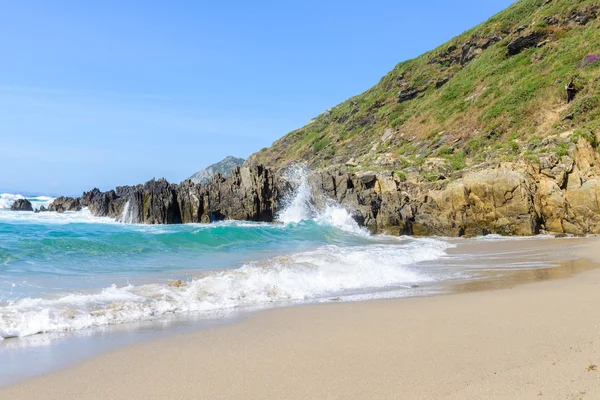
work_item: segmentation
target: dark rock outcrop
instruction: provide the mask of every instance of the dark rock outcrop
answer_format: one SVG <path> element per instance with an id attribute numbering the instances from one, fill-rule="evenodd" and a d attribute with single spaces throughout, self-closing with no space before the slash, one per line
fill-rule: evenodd
<path id="1" fill-rule="evenodd" d="M 452 179 L 435 182 L 403 181 L 391 172 L 353 173 L 337 168 L 318 171 L 308 175 L 308 184 L 313 189 L 315 205 L 321 207 L 333 200 L 352 212 L 356 221 L 374 233 L 455 236 L 469 236 L 490 234 L 517 235 L 532 235 L 543 232 L 573 234 L 600 233 L 600 207 L 596 199 L 600 198 L 600 154 L 582 138 L 570 148 L 568 156 L 540 155 L 538 164 L 528 162 L 485 164 L 462 171 Z M 149 181 L 143 185 L 120 187 L 113 191 L 101 192 L 97 189 L 84 193 L 81 199 L 59 198 L 52 204 L 51 209 L 66 210 L 86 206 L 96 216 L 112 216 L 122 221 L 147 224 L 208 223 L 227 219 L 270 222 L 275 220 L 285 197 L 294 189 L 280 174 L 259 166 L 234 168 L 228 179 L 217 174 L 204 184 L 196 184 L 189 180 L 175 186 L 162 179 Z"/>
<path id="2" fill-rule="evenodd" d="M 596 19 L 598 15 L 598 6 L 588 6 L 583 8 L 582 8 L 571 11 L 567 19 L 563 25 L 586 25 L 592 20 Z"/>
<path id="3" fill-rule="evenodd" d="M 66 197 L 62 196 L 55 199 L 49 206 L 47 211 L 52 211 L 60 213 L 63 213 L 67 211 L 80 211 L 82 208 L 79 198 Z"/>
<path id="4" fill-rule="evenodd" d="M 422 88 L 410 87 L 409 88 L 403 89 L 399 91 L 397 99 L 398 103 L 402 103 L 406 101 L 412 100 L 416 98 L 424 92 L 425 92 L 426 88 Z"/>
<path id="5" fill-rule="evenodd" d="M 49 210 L 44 206 L 42 206 L 44 205 L 40 206 L 40 208 L 35 210 L 35 213 L 45 212 Z"/>
<path id="6" fill-rule="evenodd" d="M 547 35 L 541 32 L 533 32 L 526 35 L 518 37 L 518 38 L 510 42 L 507 46 L 507 57 L 511 57 L 520 53 L 527 48 L 534 47 L 546 39 Z"/>
<path id="7" fill-rule="evenodd" d="M 87 207 L 93 215 L 112 217 L 124 222 L 150 224 L 208 223 L 227 219 L 257 221 L 273 221 L 279 206 L 279 190 L 276 184 L 276 178 L 270 171 L 260 166 L 254 167 L 235 167 L 227 179 L 217 172 L 207 183 L 200 184 L 187 180 L 178 185 L 170 183 L 163 179 L 149 181 L 142 185 L 118 187 L 114 190 L 105 192 L 95 189 L 84 193 L 80 200 L 81 205 Z"/>
<path id="8" fill-rule="evenodd" d="M 91 191 L 84 193 L 81 199 L 81 205 L 88 208 L 94 215 L 98 215 L 107 216 L 115 218 L 119 217 L 121 215 L 123 206 L 122 201 L 119 201 L 119 198 L 114 189 L 106 192 L 101 192 L 96 188 Z M 121 188 L 117 188 L 117 190 L 121 190 Z"/>
<path id="9" fill-rule="evenodd" d="M 16 199 L 11 206 L 10 210 L 13 211 L 33 211 L 33 209 L 32 205 L 30 201 L 26 199 Z"/>
<path id="10" fill-rule="evenodd" d="M 439 65 L 443 67 L 450 67 L 451 65 L 458 64 L 464 66 L 471 62 L 487 48 L 497 43 L 503 39 L 500 35 L 493 34 L 486 37 L 472 37 L 461 46 L 460 49 L 455 45 L 451 45 L 444 51 L 443 51 L 434 59 L 430 63 Z"/>

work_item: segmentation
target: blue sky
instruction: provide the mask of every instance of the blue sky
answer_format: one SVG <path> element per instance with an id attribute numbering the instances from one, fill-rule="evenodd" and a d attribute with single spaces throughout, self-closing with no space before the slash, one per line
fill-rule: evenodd
<path id="1" fill-rule="evenodd" d="M 399 62 L 426 52 L 510 5 L 511 0 L 353 1 L 244 1 L 216 2 L 194 1 L 5 1 L 0 16 L 0 136 L 0 191 L 76 194 L 96 186 L 106 190 L 118 185 L 133 184 L 161 176 L 177 183 L 200 169 L 229 155 L 247 157 L 325 110 L 371 87 Z"/>

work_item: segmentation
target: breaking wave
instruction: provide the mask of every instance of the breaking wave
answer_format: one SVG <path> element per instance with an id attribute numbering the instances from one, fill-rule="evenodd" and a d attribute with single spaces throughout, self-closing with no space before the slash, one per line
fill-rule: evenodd
<path id="1" fill-rule="evenodd" d="M 336 245 L 330 245 L 307 251 L 276 257 L 263 261 L 248 263 L 237 269 L 208 272 L 194 279 L 176 284 L 160 283 L 119 287 L 112 285 L 96 293 L 72 293 L 50 298 L 27 298 L 9 302 L 0 308 L 0 337 L 26 336 L 42 332 L 55 332 L 144 320 L 155 319 L 168 314 L 186 314 L 218 311 L 243 307 L 258 308 L 273 304 L 287 304 L 318 301 L 324 298 L 369 292 L 376 293 L 378 289 L 404 288 L 433 279 L 409 266 L 421 261 L 432 260 L 443 256 L 450 244 L 434 239 L 418 239 L 395 245 L 377 244 L 349 248 Z"/>
<path id="2" fill-rule="evenodd" d="M 51 213 L 27 214 L 25 223 L 15 223 L 14 216 L 26 213 L 10 213 L 12 220 L 0 220 L 0 259 L 5 268 L 0 274 L 0 338 L 32 335 L 43 332 L 57 332 L 159 318 L 163 316 L 210 313 L 241 308 L 253 309 L 276 305 L 324 301 L 333 297 L 343 299 L 358 295 L 375 296 L 389 290 L 405 290 L 416 284 L 439 279 L 418 268 L 418 263 L 445 257 L 447 248 L 454 247 L 446 241 L 433 239 L 393 238 L 372 236 L 357 224 L 349 211 L 338 205 L 325 201 L 318 207 L 308 182 L 306 169 L 297 167 L 288 171 L 288 179 L 294 190 L 286 200 L 277 224 L 228 221 L 208 225 L 150 226 L 113 223 L 101 224 L 85 210 L 57 215 Z M 2 287 L 2 282 L 35 281 L 41 276 L 50 276 L 54 285 L 62 282 L 64 289 L 50 290 L 15 285 Z M 186 270 L 187 278 L 170 284 L 169 265 Z M 149 279 L 128 279 L 155 271 Z M 92 282 L 87 290 L 81 290 L 82 281 Z M 114 283 L 124 278 L 130 283 L 119 286 Z M 71 221 L 61 226 L 56 221 Z"/>
<path id="3" fill-rule="evenodd" d="M 2 193 L 0 196 L 0 210 L 5 209 L 10 209 L 15 200 L 20 199 L 27 199 L 31 202 L 34 209 L 38 209 L 42 206 L 47 208 L 54 198 L 47 196 L 25 196 L 18 194 Z"/>

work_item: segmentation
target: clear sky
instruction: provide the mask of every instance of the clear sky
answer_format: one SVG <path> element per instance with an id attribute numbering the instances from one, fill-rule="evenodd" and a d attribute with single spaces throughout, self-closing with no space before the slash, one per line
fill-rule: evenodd
<path id="1" fill-rule="evenodd" d="M 141 183 L 155 176 L 178 182 L 200 169 L 229 155 L 245 158 L 290 131 L 301 126 L 326 109 L 371 87 L 399 62 L 428 51 L 508 6 L 513 0 L 331 1 L 110 1 L 26 1 L 0 0 L 0 52 L 0 191 L 60 194 L 76 194 L 96 186 L 106 190 L 118 185 Z"/>

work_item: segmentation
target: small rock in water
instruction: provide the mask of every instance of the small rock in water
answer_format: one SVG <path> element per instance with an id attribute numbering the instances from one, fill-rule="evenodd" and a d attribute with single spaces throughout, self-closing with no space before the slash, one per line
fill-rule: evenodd
<path id="1" fill-rule="evenodd" d="M 182 281 L 183 280 L 172 280 L 174 281 L 170 281 L 168 284 L 169 287 L 175 287 L 180 288 L 178 287 L 183 287 L 187 286 L 187 283 Z"/>
<path id="2" fill-rule="evenodd" d="M 18 199 L 16 200 L 15 200 L 10 209 L 12 211 L 33 211 L 33 209 L 32 205 L 30 201 L 26 199 Z"/>

